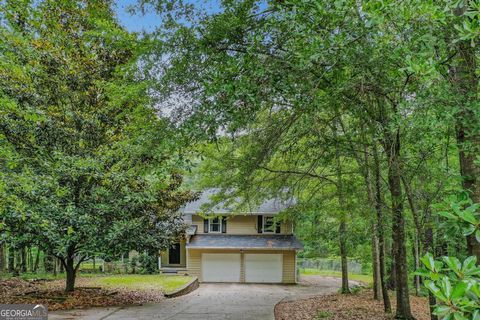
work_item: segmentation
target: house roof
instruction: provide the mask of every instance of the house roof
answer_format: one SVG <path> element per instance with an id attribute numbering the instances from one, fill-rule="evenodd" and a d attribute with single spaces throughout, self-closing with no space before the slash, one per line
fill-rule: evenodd
<path id="1" fill-rule="evenodd" d="M 190 249 L 266 249 L 289 250 L 296 250 L 303 249 L 303 245 L 292 235 L 230 235 L 232 234 L 223 235 L 197 234 L 191 237 L 190 242 L 185 246 Z"/>
<path id="2" fill-rule="evenodd" d="M 197 225 L 191 225 L 187 227 L 186 231 L 186 235 L 190 236 L 195 235 L 195 234 L 197 230 Z"/>
<path id="3" fill-rule="evenodd" d="M 295 199 L 288 200 L 278 199 L 279 198 L 266 200 L 259 205 L 252 207 L 247 211 L 240 212 L 229 207 L 227 205 L 225 201 L 221 202 L 207 212 L 204 212 L 202 206 L 211 202 L 211 197 L 218 193 L 220 189 L 208 189 L 202 192 L 198 200 L 189 203 L 180 210 L 184 215 L 188 215 L 202 213 L 211 213 L 228 215 L 229 214 L 276 214 L 295 204 Z M 240 201 L 240 197 L 234 200 Z"/>

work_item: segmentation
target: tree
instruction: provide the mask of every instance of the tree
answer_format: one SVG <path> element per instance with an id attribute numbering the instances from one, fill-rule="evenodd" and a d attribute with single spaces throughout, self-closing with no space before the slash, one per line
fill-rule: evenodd
<path id="1" fill-rule="evenodd" d="M 66 271 L 66 291 L 73 291 L 77 271 L 81 262 L 97 253 L 112 256 L 130 249 L 142 250 L 159 250 L 167 247 L 178 235 L 184 227 L 177 209 L 194 195 L 180 189 L 182 162 L 175 141 L 175 132 L 167 121 L 158 117 L 148 97 L 148 83 L 137 76 L 138 66 L 145 44 L 137 36 L 122 29 L 114 19 L 109 1 L 47 1 L 23 2 L 8 1 L 1 4 L 3 23 L 0 29 L 0 75 L 0 98 L 2 102 L 0 132 L 0 145 L 9 151 L 9 157 L 4 160 L 9 166 L 2 166 L 2 185 L 9 200 L 1 206 L 2 236 L 21 246 L 24 242 L 36 245 L 47 254 L 58 258 Z"/>

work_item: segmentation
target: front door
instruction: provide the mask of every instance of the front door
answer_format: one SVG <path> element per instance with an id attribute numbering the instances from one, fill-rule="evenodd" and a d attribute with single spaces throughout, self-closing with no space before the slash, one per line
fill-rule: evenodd
<path id="1" fill-rule="evenodd" d="M 169 264 L 180 264 L 180 245 L 178 242 L 171 247 L 169 249 Z"/>

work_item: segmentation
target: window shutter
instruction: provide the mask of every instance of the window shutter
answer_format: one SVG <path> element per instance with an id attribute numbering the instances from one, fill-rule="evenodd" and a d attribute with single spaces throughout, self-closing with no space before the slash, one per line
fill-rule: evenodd
<path id="1" fill-rule="evenodd" d="M 281 233 L 281 223 L 279 222 L 276 223 L 275 233 L 277 233 L 277 234 Z"/>
<path id="2" fill-rule="evenodd" d="M 204 233 L 208 233 L 209 225 L 209 221 L 208 219 L 204 219 Z"/>
<path id="3" fill-rule="evenodd" d="M 261 215 L 256 216 L 258 217 L 257 222 L 257 229 L 258 233 L 263 233 L 263 216 Z"/>
<path id="4" fill-rule="evenodd" d="M 226 233 L 227 231 L 227 221 L 226 217 L 222 217 L 222 233 Z"/>

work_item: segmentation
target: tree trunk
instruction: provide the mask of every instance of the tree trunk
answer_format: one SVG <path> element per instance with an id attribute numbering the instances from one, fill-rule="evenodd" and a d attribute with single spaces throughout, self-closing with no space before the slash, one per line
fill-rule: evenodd
<path id="1" fill-rule="evenodd" d="M 73 292 L 75 287 L 76 274 L 81 262 L 85 259 L 81 258 L 80 259 L 75 266 L 75 248 L 71 245 L 67 250 L 67 257 L 64 259 L 60 259 L 61 262 L 65 270 L 66 274 L 66 281 L 65 292 Z"/>
<path id="2" fill-rule="evenodd" d="M 56 273 L 55 268 L 55 260 L 56 258 L 50 254 L 45 253 L 44 258 L 44 266 L 45 272 L 54 274 Z"/>
<path id="3" fill-rule="evenodd" d="M 65 272 L 63 262 L 62 264 L 60 260 L 58 261 L 59 263 L 58 262 L 59 268 L 59 273 L 63 273 Z"/>
<path id="4" fill-rule="evenodd" d="M 391 305 L 390 298 L 388 294 L 385 272 L 385 241 L 384 228 L 383 207 L 383 203 L 381 193 L 381 176 L 380 161 L 378 156 L 377 143 L 374 139 L 373 144 L 374 165 L 375 183 L 375 208 L 377 215 L 377 227 L 379 247 L 379 267 L 380 283 L 381 287 L 384 306 L 384 311 L 387 313 L 391 313 Z"/>
<path id="5" fill-rule="evenodd" d="M 379 245 L 378 233 L 377 228 L 378 228 L 377 223 L 375 216 L 376 200 L 374 194 L 372 183 L 372 178 L 367 144 L 365 144 L 364 151 L 364 159 L 362 164 L 358 156 L 357 158 L 356 156 L 359 167 L 364 167 L 364 178 L 366 186 L 367 193 L 367 197 L 369 201 L 372 212 L 371 226 L 372 232 L 371 242 L 372 256 L 373 287 L 374 300 L 380 300 L 382 293 L 382 289 L 380 273 Z"/>
<path id="6" fill-rule="evenodd" d="M 339 243 L 341 260 L 342 280 L 342 284 L 341 293 L 345 294 L 350 293 L 348 279 L 348 270 L 347 247 L 347 242 L 346 210 L 344 193 L 343 186 L 343 176 L 339 142 L 337 136 L 338 124 L 337 122 L 333 129 L 333 133 L 335 138 L 336 156 L 336 169 L 337 179 L 336 183 L 337 189 L 337 195 L 340 212 L 339 237 Z M 337 115 L 337 119 L 339 119 L 339 115 Z"/>
<path id="7" fill-rule="evenodd" d="M 408 283 L 407 255 L 406 248 L 405 223 L 403 212 L 403 197 L 401 185 L 400 140 L 400 134 L 398 130 L 395 134 L 386 133 L 384 142 L 385 144 L 385 151 L 388 155 L 388 182 L 391 196 L 392 214 L 392 237 L 394 250 L 396 293 L 396 299 L 397 305 L 395 318 L 400 319 L 414 319 L 411 312 L 409 296 Z"/>
<path id="8" fill-rule="evenodd" d="M 31 272 L 33 272 L 33 265 L 34 265 L 32 252 L 32 248 L 30 246 L 28 249 L 28 270 Z"/>
<path id="9" fill-rule="evenodd" d="M 456 98 L 459 110 L 456 115 L 456 135 L 460 161 L 460 172 L 463 178 L 462 185 L 463 189 L 468 192 L 471 198 L 474 203 L 480 203 L 480 166 L 475 163 L 477 155 L 480 153 L 480 120 L 475 111 L 478 106 L 477 102 L 478 84 L 478 78 L 476 74 L 476 58 L 475 53 L 476 48 L 472 47 L 469 40 L 462 40 L 455 43 L 457 54 L 453 65 L 450 69 L 451 82 L 456 92 Z M 467 237 L 467 246 L 469 255 L 475 255 L 479 264 L 480 262 L 480 242 L 476 241 L 475 236 L 471 235 Z M 454 10 L 455 15 L 460 17 L 464 15 L 467 10 L 468 3 Z"/>
<path id="10" fill-rule="evenodd" d="M 13 246 L 9 246 L 8 251 L 8 272 L 13 273 L 14 273 L 15 269 L 15 250 Z"/>
<path id="11" fill-rule="evenodd" d="M 350 293 L 348 279 L 348 263 L 346 245 L 346 223 L 342 220 L 339 227 L 340 247 L 341 262 L 342 278 L 342 286 L 341 293 Z"/>
<path id="12" fill-rule="evenodd" d="M 5 256 L 4 243 L 2 242 L 0 242 L 0 273 L 3 273 L 5 269 L 6 264 L 5 261 Z"/>
<path id="13" fill-rule="evenodd" d="M 420 248 L 420 237 L 422 233 L 422 228 L 420 224 L 420 220 L 418 214 L 418 212 L 413 193 L 410 185 L 402 175 L 402 181 L 404 186 L 408 201 L 412 214 L 415 227 L 415 232 L 413 236 L 413 253 L 415 270 L 418 270 L 420 267 L 420 260 L 419 256 Z M 419 296 L 420 292 L 420 275 L 414 275 L 414 283 L 416 295 Z"/>
<path id="14" fill-rule="evenodd" d="M 37 272 L 39 264 L 40 255 L 40 251 L 37 247 L 36 255 L 33 267 L 33 271 L 34 273 Z"/>
<path id="15" fill-rule="evenodd" d="M 420 257 L 419 238 L 418 234 L 415 234 L 413 239 L 414 243 L 413 251 L 414 257 L 414 263 L 415 271 L 419 270 L 420 268 Z M 421 280 L 419 275 L 415 275 L 414 277 L 414 281 L 415 289 L 416 296 L 420 296 L 420 292 Z"/>
<path id="16" fill-rule="evenodd" d="M 424 230 L 424 253 L 429 252 L 431 252 L 434 247 L 434 240 L 433 235 L 432 222 L 430 208 L 427 206 L 424 211 L 424 215 L 426 226 Z M 431 320 L 438 320 L 437 316 L 433 314 L 434 309 L 436 305 L 436 299 L 434 295 L 429 291 L 429 302 L 430 316 Z"/>
<path id="17" fill-rule="evenodd" d="M 20 268 L 22 273 L 26 273 L 27 271 L 27 250 L 26 246 L 23 246 L 21 249 L 21 264 Z"/>
<path id="18" fill-rule="evenodd" d="M 73 292 L 75 287 L 76 269 L 74 265 L 74 261 L 73 257 L 67 257 L 66 262 L 62 261 L 62 265 L 64 265 L 66 273 L 66 283 L 65 292 Z"/>
<path id="19" fill-rule="evenodd" d="M 380 272 L 379 249 L 378 233 L 376 224 L 372 222 L 372 235 L 371 239 L 372 245 L 372 264 L 373 280 L 373 284 L 374 300 L 380 300 L 382 293 L 381 294 Z"/>

